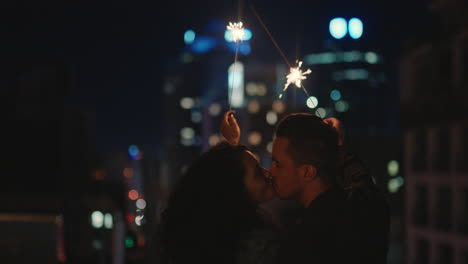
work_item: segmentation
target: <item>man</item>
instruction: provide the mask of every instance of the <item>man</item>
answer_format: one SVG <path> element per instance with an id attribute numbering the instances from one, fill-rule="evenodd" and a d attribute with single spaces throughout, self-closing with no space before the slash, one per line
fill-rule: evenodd
<path id="1" fill-rule="evenodd" d="M 338 120 L 334 119 L 323 120 L 311 114 L 293 114 L 285 117 L 278 125 L 272 153 L 273 162 L 270 171 L 277 194 L 281 199 L 295 198 L 304 208 L 302 217 L 284 238 L 279 251 L 278 263 L 385 263 L 388 246 L 388 206 L 385 200 L 375 187 L 364 165 L 357 157 L 342 150 L 343 142 L 342 128 Z M 235 118 L 228 111 L 222 126 L 223 135 L 233 144 L 237 144 L 240 134 Z"/>

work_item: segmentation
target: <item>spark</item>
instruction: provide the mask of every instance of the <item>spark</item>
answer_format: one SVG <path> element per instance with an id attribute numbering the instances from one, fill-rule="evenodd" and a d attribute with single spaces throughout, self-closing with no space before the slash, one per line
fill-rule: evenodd
<path id="1" fill-rule="evenodd" d="M 283 92 L 287 90 L 291 84 L 294 84 L 297 88 L 301 88 L 302 86 L 302 81 L 308 78 L 304 75 L 311 74 L 312 70 L 308 69 L 304 72 L 299 68 L 302 66 L 302 61 L 297 61 L 297 67 L 291 67 L 289 73 L 286 77 L 287 81 L 285 85 L 284 84 Z M 283 98 L 282 97 L 283 94 L 280 94 L 279 98 Z"/>
<path id="2" fill-rule="evenodd" d="M 229 22 L 229 24 L 227 27 L 227 29 L 231 31 L 233 41 L 236 42 L 237 42 L 244 39 L 245 33 L 245 31 L 243 27 L 243 23 L 241 22 L 237 23 Z"/>

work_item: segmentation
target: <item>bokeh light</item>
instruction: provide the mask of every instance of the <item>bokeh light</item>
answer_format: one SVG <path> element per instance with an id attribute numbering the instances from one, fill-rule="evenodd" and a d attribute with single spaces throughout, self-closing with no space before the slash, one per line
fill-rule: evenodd
<path id="1" fill-rule="evenodd" d="M 261 141 L 262 141 L 262 137 L 260 133 L 256 131 L 252 131 L 248 136 L 248 141 L 250 145 L 256 146 L 260 145 Z"/>
<path id="2" fill-rule="evenodd" d="M 340 91 L 338 90 L 332 90 L 330 94 L 330 98 L 334 101 L 337 101 L 341 99 L 341 95 L 342 96 Z"/>
<path id="3" fill-rule="evenodd" d="M 214 103 L 210 105 L 208 109 L 210 115 L 213 116 L 218 116 L 221 112 L 222 109 L 220 104 L 216 103 Z"/>
<path id="4" fill-rule="evenodd" d="M 135 217 L 135 223 L 137 226 L 141 226 L 143 223 L 143 221 L 144 215 L 139 216 Z"/>
<path id="5" fill-rule="evenodd" d="M 273 142 L 269 142 L 266 147 L 266 150 L 270 153 L 272 153 Z"/>
<path id="6" fill-rule="evenodd" d="M 402 187 L 404 183 L 404 179 L 400 176 L 395 178 L 394 178 L 388 181 L 387 185 L 388 189 L 389 192 L 394 193 L 398 192 L 401 187 Z"/>
<path id="7" fill-rule="evenodd" d="M 316 97 L 312 96 L 310 96 L 307 100 L 307 102 L 306 100 L 307 107 L 312 109 L 318 106 L 318 99 Z"/>
<path id="8" fill-rule="evenodd" d="M 180 132 L 180 136 L 184 139 L 188 139 L 190 140 L 194 138 L 195 134 L 195 133 L 194 129 L 189 127 L 184 127 L 186 128 L 182 128 Z"/>
<path id="9" fill-rule="evenodd" d="M 253 100 L 255 101 L 250 101 L 247 106 L 247 108 L 248 112 L 254 114 L 259 112 L 260 108 L 260 104 L 257 101 Z"/>
<path id="10" fill-rule="evenodd" d="M 195 100 L 193 98 L 185 97 L 180 100 L 180 104 L 183 109 L 191 109 L 195 104 Z"/>
<path id="11" fill-rule="evenodd" d="M 339 101 L 335 103 L 335 110 L 338 112 L 344 112 L 348 111 L 349 107 L 349 104 L 345 101 Z"/>
<path id="12" fill-rule="evenodd" d="M 273 102 L 272 107 L 275 112 L 279 114 L 281 114 L 285 112 L 286 108 L 286 104 L 284 102 L 276 100 L 276 101 Z"/>
<path id="13" fill-rule="evenodd" d="M 396 176 L 399 172 L 399 164 L 396 160 L 392 160 L 388 162 L 387 167 L 387 171 L 390 176 Z"/>
<path id="14" fill-rule="evenodd" d="M 220 142 L 221 142 L 222 138 L 218 134 L 214 134 L 209 137 L 208 142 L 210 146 L 214 146 Z"/>
<path id="15" fill-rule="evenodd" d="M 139 146 L 134 145 L 130 145 L 129 149 L 128 150 L 129 156 L 134 159 L 136 159 L 139 155 L 140 151 L 138 147 Z"/>
<path id="16" fill-rule="evenodd" d="M 278 120 L 278 118 L 277 114 L 273 111 L 268 111 L 266 115 L 266 119 L 267 123 L 271 125 L 275 125 Z"/>
<path id="17" fill-rule="evenodd" d="M 124 168 L 123 173 L 124 177 L 127 179 L 131 179 L 133 176 L 133 168 Z"/>
<path id="18" fill-rule="evenodd" d="M 142 210 L 146 208 L 146 204 L 147 205 L 145 200 L 143 199 L 138 199 L 136 202 L 136 206 L 137 208 Z"/>
<path id="19" fill-rule="evenodd" d="M 104 216 L 104 224 L 105 228 L 110 229 L 114 228 L 113 227 L 113 218 L 112 214 L 108 213 L 107 212 Z"/>
<path id="20" fill-rule="evenodd" d="M 325 118 L 327 114 L 327 112 L 324 108 L 320 107 L 315 111 L 315 113 L 316 115 L 322 118 Z"/>
<path id="21" fill-rule="evenodd" d="M 139 194 L 137 190 L 133 189 L 129 191 L 128 194 L 128 198 L 131 200 L 137 200 L 139 196 Z"/>
<path id="22" fill-rule="evenodd" d="M 363 34 L 363 25 L 362 21 L 358 18 L 351 18 L 348 24 L 348 28 L 349 34 L 353 39 L 359 39 Z"/>
<path id="23" fill-rule="evenodd" d="M 184 34 L 184 40 L 185 44 L 187 44 L 188 45 L 193 43 L 195 39 L 196 35 L 194 31 L 192 30 L 187 30 Z"/>
<path id="24" fill-rule="evenodd" d="M 330 21 L 329 28 L 330 34 L 336 39 L 342 39 L 347 33 L 347 22 L 344 18 L 338 17 L 339 18 L 335 18 Z"/>
<path id="25" fill-rule="evenodd" d="M 366 52 L 364 56 L 365 60 L 370 64 L 374 64 L 378 63 L 379 59 L 378 55 L 374 52 Z"/>
<path id="26" fill-rule="evenodd" d="M 202 120 L 202 115 L 200 111 L 192 111 L 191 115 L 191 119 L 193 123 L 200 123 Z"/>
<path id="27" fill-rule="evenodd" d="M 93 211 L 91 215 L 91 225 L 95 228 L 101 228 L 104 224 L 104 216 L 102 212 L 100 211 Z"/>

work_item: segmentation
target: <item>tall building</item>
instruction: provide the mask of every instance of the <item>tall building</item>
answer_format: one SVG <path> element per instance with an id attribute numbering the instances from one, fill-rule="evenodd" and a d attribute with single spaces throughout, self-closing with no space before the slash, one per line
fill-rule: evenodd
<path id="1" fill-rule="evenodd" d="M 435 23 L 429 34 L 403 56 L 400 67 L 402 118 L 404 129 L 404 169 L 406 178 L 405 221 L 407 234 L 406 257 L 407 263 L 429 263 L 460 264 L 468 263 L 468 123 L 466 116 L 468 88 L 468 21 L 466 17 L 468 6 L 465 0 L 450 1 L 438 0 L 431 2 L 430 8 L 433 13 Z"/>

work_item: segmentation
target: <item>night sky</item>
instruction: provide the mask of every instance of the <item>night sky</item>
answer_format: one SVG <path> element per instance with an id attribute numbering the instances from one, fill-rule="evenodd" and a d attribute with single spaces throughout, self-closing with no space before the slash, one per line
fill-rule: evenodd
<path id="1" fill-rule="evenodd" d="M 167 64 L 177 59 L 184 46 L 183 33 L 188 29 L 199 31 L 214 18 L 228 22 L 237 19 L 239 7 L 239 1 L 212 1 L 156 1 L 139 5 L 132 2 L 86 2 L 77 1 L 73 3 L 42 1 L 26 1 L 19 5 L 2 7 L 3 26 L 3 68 L 13 64 L 63 64 L 69 66 L 73 73 L 71 88 L 66 99 L 66 105 L 87 111 L 93 116 L 91 126 L 95 132 L 97 150 L 106 151 L 126 148 L 130 144 L 150 144 L 158 148 L 160 140 L 160 128 L 166 121 L 160 106 L 164 78 Z M 338 16 L 350 17 L 354 16 L 361 17 L 365 24 L 366 44 L 391 56 L 388 61 L 389 67 L 396 72 L 398 57 L 411 43 L 402 40 L 423 38 L 425 31 L 429 30 L 427 23 L 427 1 L 383 1 L 367 0 L 351 1 L 347 0 L 307 1 L 292 0 L 284 1 L 262 1 L 244 1 L 242 7 L 243 21 L 253 30 L 252 55 L 258 60 L 277 62 L 282 61 L 273 45 L 250 11 L 249 6 L 253 4 L 288 57 L 292 58 L 297 54 L 306 54 L 318 48 L 322 37 L 327 34 L 329 19 Z"/>

